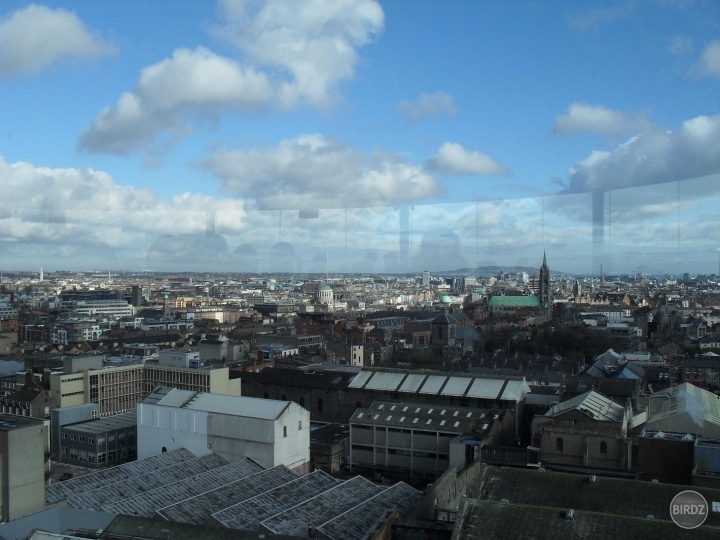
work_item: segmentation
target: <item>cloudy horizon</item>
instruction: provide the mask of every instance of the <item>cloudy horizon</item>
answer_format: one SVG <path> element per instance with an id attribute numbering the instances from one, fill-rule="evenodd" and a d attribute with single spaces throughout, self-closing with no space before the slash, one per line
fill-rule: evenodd
<path id="1" fill-rule="evenodd" d="M 235 1 L 178 4 L 169 19 L 161 2 L 140 14 L 106 1 L 33 3 L 11 0 L 0 5 L 0 124 L 4 132 L 0 149 L 0 251 L 3 269 L 76 269 L 242 271 L 324 271 L 326 258 L 333 272 L 414 272 L 480 266 L 537 266 L 544 250 L 555 270 L 593 274 L 600 259 L 607 271 L 718 273 L 720 229 L 720 30 L 707 21 L 720 20 L 720 6 L 710 3 L 628 4 L 621 10 L 557 1 L 549 11 L 532 2 L 418 3 L 367 0 Z M 604 197 L 603 245 L 594 244 L 592 193 Z"/>

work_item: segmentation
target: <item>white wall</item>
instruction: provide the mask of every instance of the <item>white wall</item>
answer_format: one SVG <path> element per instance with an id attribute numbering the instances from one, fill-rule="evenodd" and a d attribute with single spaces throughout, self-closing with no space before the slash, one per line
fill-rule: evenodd
<path id="1" fill-rule="evenodd" d="M 281 464 L 292 468 L 301 467 L 309 463 L 310 431 L 310 412 L 292 402 L 276 420 L 263 419 L 141 403 L 138 407 L 138 460 L 160 454 L 164 446 L 169 451 L 185 447 L 199 457 L 214 452 L 229 461 L 235 461 L 248 457 L 267 469 Z"/>
<path id="2" fill-rule="evenodd" d="M 146 404 L 140 403 L 138 407 L 138 414 L 137 455 L 139 460 L 162 453 L 163 446 L 168 451 L 186 448 L 198 457 L 211 453 L 212 449 L 208 449 L 208 418 L 209 412 Z"/>

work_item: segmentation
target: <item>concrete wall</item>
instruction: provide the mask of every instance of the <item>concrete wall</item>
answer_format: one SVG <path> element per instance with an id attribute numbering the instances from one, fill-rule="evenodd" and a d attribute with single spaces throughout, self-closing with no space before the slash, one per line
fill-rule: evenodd
<path id="1" fill-rule="evenodd" d="M 62 409 L 58 408 L 51 410 L 51 434 L 50 447 L 52 458 L 58 460 L 59 449 L 61 445 L 61 432 L 60 428 L 65 425 L 90 420 L 100 416 L 99 404 L 94 403 L 90 403 L 71 407 L 64 408 Z"/>
<path id="2" fill-rule="evenodd" d="M 63 358 L 63 372 L 66 374 L 77 373 L 84 370 L 102 369 L 103 365 L 103 355 L 89 355 L 73 357 L 69 356 Z"/>
<path id="3" fill-rule="evenodd" d="M 238 396 L 241 396 L 241 386 L 242 382 L 240 378 L 234 379 L 229 379 L 229 368 L 225 367 L 210 370 L 210 393 Z"/>
<path id="4" fill-rule="evenodd" d="M 171 407 L 152 405 L 140 403 L 137 408 L 138 414 L 138 429 L 137 452 L 138 460 L 161 454 L 164 450 L 169 451 L 186 448 L 198 457 L 211 453 L 214 449 L 208 447 L 208 420 L 209 412 Z"/>
<path id="5" fill-rule="evenodd" d="M 227 414 L 210 413 L 203 411 L 140 403 L 138 407 L 138 459 L 160 454 L 163 448 L 169 451 L 185 447 L 199 457 L 214 452 L 229 461 L 249 458 L 266 468 L 282 465 L 305 472 L 309 466 L 310 426 L 309 412 L 294 404 L 290 405 L 278 419 L 272 420 Z"/>
<path id="6" fill-rule="evenodd" d="M 50 386 L 55 406 L 59 408 L 71 407 L 81 405 L 88 401 L 87 386 L 87 372 L 82 373 L 62 374 L 50 374 Z"/>
<path id="7" fill-rule="evenodd" d="M 44 461 L 45 439 L 43 424 L 39 422 L 29 426 L 6 430 L 0 430 L 0 469 L 2 488 L 2 497 L 1 504 L 3 520 L 12 520 L 43 509 L 45 504 Z"/>

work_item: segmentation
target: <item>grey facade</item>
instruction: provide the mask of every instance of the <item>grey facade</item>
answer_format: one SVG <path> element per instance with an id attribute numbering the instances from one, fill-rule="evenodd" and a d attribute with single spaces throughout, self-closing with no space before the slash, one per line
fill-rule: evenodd
<path id="1" fill-rule="evenodd" d="M 375 402 L 368 408 L 357 409 L 350 420 L 350 465 L 353 470 L 371 470 L 381 473 L 437 477 L 453 465 L 460 470 L 479 457 L 479 448 L 484 444 L 500 443 L 504 437 L 512 439 L 512 423 L 508 421 L 503 429 L 506 412 L 413 403 Z"/>
<path id="2" fill-rule="evenodd" d="M 0 415 L 0 520 L 8 521 L 43 509 L 45 504 L 44 461 L 45 442 L 46 434 L 43 421 L 14 416 Z"/>
<path id="3" fill-rule="evenodd" d="M 100 408 L 98 403 L 88 403 L 82 405 L 53 409 L 51 412 L 51 429 L 50 438 L 51 455 L 54 460 L 59 460 L 60 447 L 61 443 L 61 428 L 66 425 L 73 424 L 96 419 L 100 416 Z"/>
<path id="4" fill-rule="evenodd" d="M 100 468 L 118 465 L 135 460 L 137 456 L 137 429 L 136 410 L 119 415 L 106 417 L 101 419 L 67 425 L 60 428 L 61 437 L 60 441 L 60 461 L 92 468 Z"/>

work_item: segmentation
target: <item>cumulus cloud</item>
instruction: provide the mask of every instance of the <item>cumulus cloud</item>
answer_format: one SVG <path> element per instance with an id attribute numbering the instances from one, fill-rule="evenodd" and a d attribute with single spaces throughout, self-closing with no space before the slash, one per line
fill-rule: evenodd
<path id="1" fill-rule="evenodd" d="M 90 32 L 75 14 L 61 9 L 54 10 L 40 5 L 30 5 L 24 9 L 16 11 L 0 22 L 0 78 L 8 79 L 30 73 L 38 72 L 60 61 L 70 59 L 87 59 L 109 54 L 113 52 L 113 48 L 100 37 Z"/>
<path id="2" fill-rule="evenodd" d="M 577 102 L 568 106 L 565 114 L 556 117 L 554 124 L 555 132 L 563 134 L 570 134 L 587 132 L 611 136 L 619 135 L 641 130 L 646 128 L 648 124 L 645 118 L 641 115 L 621 112 L 598 105 L 593 105 Z"/>
<path id="3" fill-rule="evenodd" d="M 272 88 L 265 75 L 251 68 L 244 69 L 235 61 L 219 56 L 200 46 L 196 50 L 179 49 L 169 58 L 143 69 L 138 83 L 133 92 L 123 94 L 115 106 L 104 110 L 81 136 L 79 145 L 85 150 L 121 154 L 151 142 L 161 133 L 167 132 L 178 138 L 191 129 L 191 121 L 198 117 L 211 116 L 223 110 L 249 108 L 263 105 L 272 100 Z"/>
<path id="4" fill-rule="evenodd" d="M 134 89 L 121 95 L 116 104 L 102 111 L 80 138 L 79 147 L 92 152 L 122 154 L 139 149 L 151 149 L 155 145 L 166 145 L 190 133 L 197 124 L 228 110 L 285 109 L 305 105 L 324 108 L 332 103 L 334 89 L 339 82 L 352 77 L 359 58 L 357 49 L 370 41 L 383 28 L 384 14 L 375 0 L 346 0 L 297 2 L 284 0 L 256 2 L 221 1 L 224 23 L 213 28 L 213 32 L 238 47 L 238 59 L 221 56 L 204 47 L 176 50 L 171 57 L 143 69 L 139 80 Z"/>
<path id="5" fill-rule="evenodd" d="M 8 163 L 0 156 L 0 181 L 5 189 L 5 195 L 0 202 L 0 251 L 10 251 L 18 257 L 27 252 L 29 257 L 35 259 L 52 255 L 67 258 L 71 265 L 73 257 L 87 256 L 98 260 L 123 253 L 130 254 L 127 260 L 144 258 L 148 239 L 160 235 L 192 235 L 205 236 L 216 229 L 220 232 L 239 233 L 244 230 L 246 213 L 243 200 L 219 200 L 205 195 L 181 194 L 167 200 L 159 198 L 154 191 L 118 185 L 108 173 L 91 169 L 39 167 L 27 162 Z M 73 268 L 82 268 L 83 261 L 77 260 Z M 4 259 L 8 264 L 13 257 L 8 256 Z"/>
<path id="6" fill-rule="evenodd" d="M 436 118 L 445 115 L 453 117 L 457 114 L 457 108 L 453 97 L 443 92 L 436 92 L 432 94 L 421 93 L 418 99 L 411 101 L 402 101 L 398 106 L 398 110 L 407 123 L 411 124 L 423 118 L 428 117 Z"/>
<path id="7" fill-rule="evenodd" d="M 405 162 L 393 156 L 384 155 L 366 156 L 348 146 L 317 134 L 309 134 L 293 139 L 281 141 L 278 147 L 245 151 L 222 151 L 198 165 L 209 170 L 222 181 L 223 188 L 228 192 L 245 197 L 254 197 L 261 208 L 307 208 L 387 206 L 434 196 L 440 193 L 440 188 L 433 178 L 423 171 L 422 167 Z"/>
<path id="8" fill-rule="evenodd" d="M 326 107 L 331 99 L 330 91 L 338 82 L 352 77 L 358 60 L 357 48 L 367 44 L 383 29 L 384 13 L 376 0 L 314 0 L 299 2 L 292 0 L 261 1 L 257 0 L 221 0 L 220 5 L 225 20 L 223 24 L 214 28 L 215 34 L 236 46 L 251 62 L 280 71 L 277 83 L 278 98 L 283 106 L 290 107 L 306 102 L 314 106 Z"/>
<path id="9" fill-rule="evenodd" d="M 477 151 L 470 151 L 466 149 L 458 143 L 446 142 L 440 148 L 437 153 L 426 162 L 428 169 L 454 174 L 487 175 L 501 175 L 506 176 L 510 174 L 509 169 L 503 165 L 497 162 L 483 152 Z"/>
<path id="10" fill-rule="evenodd" d="M 704 77 L 720 77 L 720 40 L 714 40 L 707 45 L 702 54 L 700 59 L 693 68 L 692 73 L 697 76 Z"/>
<path id="11" fill-rule="evenodd" d="M 705 176 L 720 172 L 720 115 L 714 116 L 700 116 L 686 121 L 675 131 L 662 130 L 657 128 L 631 138 L 611 151 L 594 151 L 588 156 L 571 167 L 568 174 L 569 184 L 566 192 L 580 192 L 596 190 L 607 190 L 647 185 Z"/>

